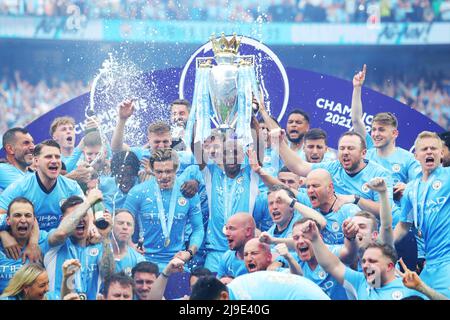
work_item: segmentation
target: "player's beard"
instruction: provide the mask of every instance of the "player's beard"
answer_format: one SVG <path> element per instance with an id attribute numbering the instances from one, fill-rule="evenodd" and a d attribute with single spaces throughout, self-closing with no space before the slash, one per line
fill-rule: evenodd
<path id="1" fill-rule="evenodd" d="M 287 132 L 287 137 L 289 141 L 295 144 L 297 144 L 301 142 L 304 136 L 304 133 L 299 133 L 299 134 L 298 138 L 292 138 L 290 134 L 288 133 Z"/>

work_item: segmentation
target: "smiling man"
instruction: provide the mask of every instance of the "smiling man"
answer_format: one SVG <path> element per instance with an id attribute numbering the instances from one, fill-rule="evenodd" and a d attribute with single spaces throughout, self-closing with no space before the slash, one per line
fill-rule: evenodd
<path id="1" fill-rule="evenodd" d="M 27 130 L 22 128 L 13 128 L 6 131 L 3 136 L 2 141 L 6 154 L 7 163 L 0 163 L 0 192 L 5 189 L 14 182 L 20 179 L 28 173 L 28 168 L 33 162 L 33 153 L 34 147 L 33 138 Z"/>
<path id="2" fill-rule="evenodd" d="M 83 192 L 76 182 L 60 175 L 61 167 L 61 152 L 58 143 L 52 140 L 46 140 L 35 146 L 34 151 L 34 161 L 36 168 L 36 174 L 25 176 L 23 179 L 12 184 L 0 195 L 0 213 L 4 213 L 12 199 L 22 196 L 26 196 L 33 204 L 35 209 L 35 215 L 41 230 L 47 231 L 58 226 L 62 213 L 60 207 L 60 201 L 68 198 L 73 195 L 83 196 Z"/>

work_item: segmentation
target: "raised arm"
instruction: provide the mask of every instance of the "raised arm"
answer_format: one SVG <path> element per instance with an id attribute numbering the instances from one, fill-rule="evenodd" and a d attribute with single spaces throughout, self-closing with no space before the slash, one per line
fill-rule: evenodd
<path id="1" fill-rule="evenodd" d="M 354 76 L 353 81 L 353 90 L 351 106 L 351 115 L 352 123 L 354 131 L 362 135 L 364 138 L 366 134 L 364 123 L 362 119 L 363 113 L 362 101 L 361 96 L 362 86 L 364 82 L 366 73 L 366 66 L 364 63 L 363 70 L 359 72 Z"/>
<path id="2" fill-rule="evenodd" d="M 344 237 L 344 245 L 340 251 L 339 255 L 339 259 L 346 265 L 351 265 L 357 261 L 358 257 L 358 246 L 356 241 L 355 241 L 357 233 L 358 233 L 359 229 L 358 225 L 349 218 L 344 221 L 342 226 Z"/>
<path id="3" fill-rule="evenodd" d="M 321 228 L 322 229 L 326 227 L 327 221 L 324 216 L 317 211 L 299 202 L 296 198 L 292 198 L 288 195 L 286 191 L 282 190 L 278 190 L 276 196 L 282 201 L 286 204 L 290 205 L 294 202 L 293 208 L 297 210 L 304 218 L 310 218 L 318 222 Z"/>
<path id="4" fill-rule="evenodd" d="M 104 229 L 98 229 L 98 231 L 102 237 L 102 246 L 103 252 L 99 267 L 100 271 L 101 279 L 105 279 L 115 272 L 115 262 L 114 255 L 112 250 L 111 241 L 111 233 L 113 225 L 111 214 L 105 211 L 104 215 L 105 221 L 109 222 L 108 223 L 108 227 Z"/>
<path id="5" fill-rule="evenodd" d="M 111 148 L 113 152 L 128 151 L 129 147 L 123 143 L 124 134 L 126 122 L 131 115 L 132 115 L 134 111 L 133 100 L 126 100 L 119 104 L 118 108 L 119 118 L 115 130 L 114 130 L 111 142 Z"/>
<path id="6" fill-rule="evenodd" d="M 380 233 L 378 238 L 382 243 L 387 244 L 393 247 L 394 245 L 394 233 L 392 227 L 392 216 L 391 207 L 389 202 L 387 188 L 385 180 L 377 177 L 372 179 L 367 185 L 370 189 L 379 193 L 380 201 L 380 215 L 379 213 L 380 221 Z"/>
<path id="7" fill-rule="evenodd" d="M 86 215 L 90 207 L 97 201 L 102 199 L 102 192 L 96 189 L 92 189 L 89 193 L 85 201 L 76 208 L 73 213 L 71 213 L 69 217 L 63 219 L 58 227 L 55 231 L 50 233 L 48 241 L 52 247 L 62 244 L 72 233 L 80 222 L 82 218 Z"/>
<path id="8" fill-rule="evenodd" d="M 182 259 L 175 257 L 169 262 L 165 268 L 160 274 L 153 284 L 149 295 L 148 300 L 162 300 L 168 281 L 170 275 L 177 272 L 182 272 L 184 267 L 184 262 Z"/>
<path id="9" fill-rule="evenodd" d="M 369 199 L 367 199 L 360 197 L 359 201 L 357 203 L 358 207 L 362 209 L 363 210 L 373 213 L 378 219 L 380 214 L 380 209 L 381 207 L 379 203 Z M 356 198 L 355 195 L 345 195 L 337 194 L 337 200 L 334 206 L 333 207 L 333 211 L 336 212 L 345 204 L 348 203 L 354 203 Z"/>
<path id="10" fill-rule="evenodd" d="M 271 117 L 268 113 L 265 106 L 264 100 L 264 96 L 261 90 L 260 94 L 260 98 L 258 102 L 256 98 L 253 98 L 253 104 L 257 105 L 258 106 L 258 110 L 265 124 L 269 130 L 269 131 L 273 129 L 279 128 L 279 126 Z"/>
<path id="11" fill-rule="evenodd" d="M 65 260 L 62 266 L 63 273 L 61 287 L 61 296 L 62 298 L 71 293 L 74 292 L 74 276 L 75 274 L 81 267 L 79 260 L 75 259 L 67 259 L 69 260 Z"/>
<path id="12" fill-rule="evenodd" d="M 312 165 L 304 160 L 300 157 L 292 150 L 291 150 L 286 142 L 285 131 L 279 128 L 270 131 L 270 136 L 273 147 L 278 148 L 281 157 L 284 163 L 289 169 L 292 172 L 298 175 L 303 177 L 307 176 L 312 169 Z"/>
<path id="13" fill-rule="evenodd" d="M 323 269 L 338 281 L 341 285 L 344 283 L 344 279 L 346 267 L 337 256 L 334 255 L 327 247 L 323 241 L 320 235 L 316 225 L 314 221 L 308 221 L 307 224 L 303 230 L 303 235 L 311 241 L 315 256 L 318 262 Z"/>
<path id="14" fill-rule="evenodd" d="M 285 258 L 288 263 L 290 271 L 293 274 L 303 276 L 303 271 L 301 267 L 298 263 L 290 253 L 288 248 L 286 244 L 282 243 L 275 246 L 275 250 L 284 258 Z"/>
<path id="15" fill-rule="evenodd" d="M 407 235 L 411 226 L 411 223 L 400 221 L 396 226 L 394 230 L 394 243 L 397 243 Z"/>
<path id="16" fill-rule="evenodd" d="M 397 268 L 396 271 L 402 278 L 403 284 L 407 287 L 411 289 L 415 290 L 423 294 L 431 300 L 449 300 L 447 297 L 431 288 L 423 282 L 416 272 L 410 271 L 404 262 L 400 257 L 399 262 L 400 264 L 405 271 L 406 272 L 402 273 Z"/>

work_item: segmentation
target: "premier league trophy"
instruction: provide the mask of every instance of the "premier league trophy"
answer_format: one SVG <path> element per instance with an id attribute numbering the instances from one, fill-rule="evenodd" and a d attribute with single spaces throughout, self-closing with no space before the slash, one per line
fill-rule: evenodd
<path id="1" fill-rule="evenodd" d="M 187 126 L 185 141 L 190 142 L 193 129 L 195 122 L 195 142 L 199 141 L 203 142 L 211 133 L 211 122 L 218 128 L 225 131 L 232 130 L 237 138 L 241 140 L 244 146 L 249 145 L 252 141 L 250 125 L 251 117 L 253 112 L 252 103 L 253 96 L 259 97 L 258 89 L 254 67 L 255 59 L 253 55 L 239 55 L 239 48 L 242 38 L 238 40 L 236 33 L 231 37 L 227 37 L 222 33 L 221 37 L 217 38 L 213 35 L 211 41 L 214 57 L 202 57 L 196 59 L 196 75 L 192 108 Z"/>

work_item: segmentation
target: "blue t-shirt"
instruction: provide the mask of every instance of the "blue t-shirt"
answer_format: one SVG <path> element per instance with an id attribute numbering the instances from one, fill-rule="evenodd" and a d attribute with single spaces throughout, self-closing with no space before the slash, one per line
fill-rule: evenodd
<path id="1" fill-rule="evenodd" d="M 0 195 L 3 190 L 4 190 L 11 184 L 21 179 L 28 174 L 31 174 L 31 172 L 24 172 L 20 170 L 14 166 L 8 163 L 0 163 Z"/>
<path id="2" fill-rule="evenodd" d="M 43 249 L 44 264 L 49 276 L 49 290 L 60 292 L 62 279 L 62 266 L 65 261 L 69 259 L 76 259 L 81 263 L 81 268 L 75 275 L 75 291 L 78 293 L 85 293 L 88 300 L 95 300 L 101 285 L 100 266 L 103 253 L 103 245 L 100 243 L 83 247 L 77 244 L 69 238 L 60 245 L 51 247 L 47 240 Z M 56 230 L 49 231 L 49 239 L 54 231 Z"/>
<path id="3" fill-rule="evenodd" d="M 219 269 L 217 276 L 219 278 L 226 276 L 234 277 L 235 278 L 240 275 L 248 273 L 245 264 L 244 260 L 238 259 L 236 251 L 228 250 L 223 255 L 220 262 Z"/>
<path id="4" fill-rule="evenodd" d="M 208 223 L 208 230 L 206 236 L 206 248 L 213 250 L 225 252 L 228 248 L 227 241 L 223 233 L 223 228 L 228 218 L 238 212 L 245 212 L 252 213 L 257 195 L 259 191 L 258 189 L 259 177 L 251 170 L 250 166 L 245 166 L 234 179 L 227 177 L 222 169 L 214 164 L 209 164 L 202 170 L 208 198 L 210 215 Z"/>
<path id="5" fill-rule="evenodd" d="M 330 300 L 330 298 L 312 281 L 304 277 L 287 273 L 283 273 L 274 271 L 259 271 L 239 276 L 226 286 L 229 290 L 230 300 Z"/>
<path id="6" fill-rule="evenodd" d="M 365 157 L 367 160 L 372 161 L 380 165 L 391 173 L 392 177 L 392 181 L 394 186 L 399 182 L 406 183 L 416 178 L 421 171 L 421 167 L 419 162 L 415 159 L 413 154 L 408 151 L 403 149 L 399 147 L 395 147 L 395 152 L 387 157 L 380 157 L 377 153 L 377 149 L 373 148 L 368 150 Z"/>
<path id="7" fill-rule="evenodd" d="M 134 266 L 140 262 L 145 261 L 145 259 L 143 255 L 139 253 L 131 247 L 129 245 L 127 248 L 127 254 L 119 260 L 120 259 L 115 259 L 115 272 L 117 273 L 123 271 L 128 275 L 131 277 L 131 271 Z"/>
<path id="8" fill-rule="evenodd" d="M 379 165 L 371 161 L 365 160 L 366 166 L 359 172 L 355 175 L 351 176 L 347 173 L 338 160 L 330 162 L 312 164 L 312 169 L 324 168 L 331 174 L 334 186 L 335 192 L 343 195 L 352 194 L 356 194 L 365 199 L 371 200 L 375 202 L 379 202 L 379 194 L 376 192 L 369 189 L 366 184 L 372 179 L 376 177 L 384 178 L 387 184 L 388 196 L 392 206 L 393 200 L 393 188 L 391 174 L 385 169 Z"/>
<path id="9" fill-rule="evenodd" d="M 34 204 L 35 215 L 39 224 L 40 230 L 48 231 L 53 228 L 55 228 L 59 225 L 62 214 L 60 207 L 65 200 L 71 196 L 76 195 L 82 197 L 84 197 L 83 193 L 77 182 L 60 175 L 57 179 L 55 184 L 51 190 L 47 191 L 39 180 L 37 172 L 36 174 L 26 176 L 22 179 L 10 185 L 0 196 L 0 208 L 6 210 L 10 202 L 15 198 L 20 196 L 25 197 Z"/>
<path id="10" fill-rule="evenodd" d="M 344 278 L 344 283 L 343 285 L 347 292 L 349 299 L 356 300 L 400 300 L 407 297 L 414 296 L 418 296 L 425 297 L 417 291 L 408 288 L 404 286 L 401 278 L 396 278 L 388 284 L 380 288 L 372 288 L 367 282 L 363 272 L 355 271 L 348 267 L 346 267 Z"/>
<path id="11" fill-rule="evenodd" d="M 338 281 L 329 274 L 318 264 L 314 270 L 312 270 L 307 262 L 300 259 L 296 253 L 293 253 L 293 257 L 299 264 L 303 271 L 303 276 L 308 279 L 309 279 L 319 286 L 332 300 L 347 300 L 347 296 L 345 290 L 338 282 Z M 338 257 L 340 256 L 340 252 L 343 246 L 341 245 L 327 245 L 327 247 L 334 255 Z M 284 267 L 290 267 L 287 261 L 284 257 L 280 256 L 275 260 L 282 262 Z"/>
<path id="12" fill-rule="evenodd" d="M 6 256 L 5 251 L 0 240 L 0 295 L 8 284 L 11 279 L 19 269 L 23 266 L 22 259 L 23 250 L 25 250 L 25 247 L 23 248 L 20 256 L 18 260 L 11 259 Z M 42 252 L 44 244 L 47 240 L 47 232 L 41 230 L 39 236 L 39 241 L 38 243 Z M 27 259 L 26 263 L 30 262 Z"/>
<path id="13" fill-rule="evenodd" d="M 450 204 L 449 200 L 450 190 L 450 168 L 437 167 L 431 174 L 426 182 L 422 181 L 422 173 L 414 180 L 408 183 L 402 198 L 402 208 L 401 221 L 411 223 L 421 232 L 424 241 L 427 264 L 433 264 L 446 262 L 450 262 Z"/>
<path id="14" fill-rule="evenodd" d="M 159 187 L 155 179 L 151 179 L 140 184 L 132 188 L 129 193 L 124 207 L 135 214 L 136 220 L 139 226 L 143 228 L 145 254 L 146 260 L 161 263 L 168 263 L 178 251 L 184 250 L 185 230 L 187 221 L 191 222 L 192 232 L 190 239 L 190 245 L 195 245 L 200 249 L 204 236 L 203 223 L 199 197 L 197 194 L 193 197 L 189 199 L 184 197 L 181 193 L 179 186 L 175 185 L 171 190 L 161 190 L 162 201 L 166 217 L 168 216 L 171 196 L 173 192 L 177 192 L 173 223 L 170 233 L 170 244 L 165 248 L 165 237 L 164 237 L 158 210 L 156 191 Z"/>

